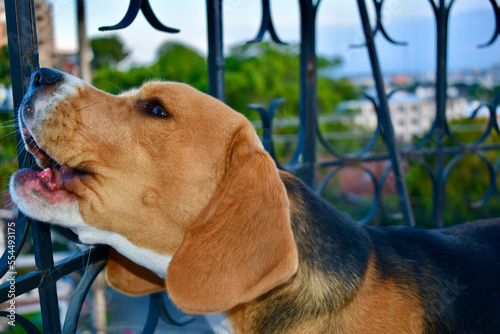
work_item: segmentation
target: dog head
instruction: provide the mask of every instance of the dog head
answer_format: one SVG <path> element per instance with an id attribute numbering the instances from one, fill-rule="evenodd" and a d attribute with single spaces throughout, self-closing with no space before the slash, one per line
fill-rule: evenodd
<path id="1" fill-rule="evenodd" d="M 28 91 L 19 110 L 19 125 L 27 150 L 33 154 L 43 171 L 21 170 L 12 176 L 10 188 L 13 199 L 24 213 L 38 220 L 67 227 L 74 231 L 85 244 L 110 244 L 116 251 L 110 251 L 107 272 L 108 281 L 117 289 L 130 294 L 140 294 L 167 289 L 173 301 L 184 311 L 194 313 L 218 312 L 249 301 L 287 281 L 297 270 L 297 253 L 290 226 L 287 194 L 275 164 L 263 148 L 250 123 L 241 115 L 219 101 L 184 84 L 169 82 L 148 82 L 138 89 L 116 96 L 105 93 L 70 75 L 48 69 L 40 69 L 33 73 Z"/>

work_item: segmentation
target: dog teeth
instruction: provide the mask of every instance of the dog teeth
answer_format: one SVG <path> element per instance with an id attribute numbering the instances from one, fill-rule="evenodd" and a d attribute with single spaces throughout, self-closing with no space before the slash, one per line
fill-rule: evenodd
<path id="1" fill-rule="evenodd" d="M 37 173 L 37 177 L 46 184 L 47 187 L 52 191 L 54 191 L 62 189 L 63 187 L 62 172 L 66 173 L 68 169 L 68 168 L 61 167 L 63 168 L 46 168 L 46 169 L 42 171 Z"/>
<path id="2" fill-rule="evenodd" d="M 37 173 L 37 177 L 44 181 L 44 182 L 48 183 L 52 178 L 53 172 L 51 168 L 47 168 L 42 171 Z"/>

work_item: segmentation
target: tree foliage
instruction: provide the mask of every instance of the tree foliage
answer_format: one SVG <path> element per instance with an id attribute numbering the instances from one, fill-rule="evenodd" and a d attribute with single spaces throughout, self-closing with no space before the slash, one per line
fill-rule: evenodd
<path id="1" fill-rule="evenodd" d="M 249 103 L 259 103 L 267 106 L 275 98 L 285 98 L 286 102 L 281 111 L 282 115 L 298 115 L 300 94 L 299 75 L 299 58 L 297 46 L 277 46 L 267 43 L 259 44 L 244 44 L 233 47 L 225 59 L 225 71 L 226 103 L 238 111 L 247 114 L 251 119 L 256 117 L 246 109 Z M 101 68 L 96 72 L 94 83 L 97 87 L 114 93 L 140 86 L 145 81 L 154 79 L 178 81 L 187 83 L 204 92 L 208 92 L 208 77 L 206 60 L 199 52 L 182 44 L 167 42 L 158 49 L 158 59 L 153 65 L 136 67 L 124 72 L 109 67 Z M 318 57 L 318 80 L 317 84 L 319 112 L 331 112 L 336 104 L 346 99 L 355 98 L 354 89 L 347 80 L 334 80 L 326 74 L 335 69 L 340 63 L 339 58 Z"/>
<path id="2" fill-rule="evenodd" d="M 9 57 L 9 52 L 8 45 L 3 45 L 0 49 L 0 83 L 5 85 L 6 86 L 10 86 L 11 84 L 10 64 Z"/>
<path id="3" fill-rule="evenodd" d="M 93 56 L 92 65 L 97 69 L 105 67 L 115 67 L 130 54 L 125 48 L 123 43 L 118 36 L 110 36 L 108 37 L 94 38 L 90 40 Z"/>
<path id="4" fill-rule="evenodd" d="M 166 43 L 159 48 L 158 58 L 153 65 L 133 67 L 126 71 L 120 71 L 115 68 L 109 67 L 102 67 L 97 70 L 94 77 L 93 84 L 97 87 L 112 93 L 116 94 L 128 89 L 138 87 L 144 82 L 154 79 L 186 82 L 203 91 L 208 91 L 208 77 L 206 71 L 206 61 L 199 53 L 181 44 L 175 43 Z"/>

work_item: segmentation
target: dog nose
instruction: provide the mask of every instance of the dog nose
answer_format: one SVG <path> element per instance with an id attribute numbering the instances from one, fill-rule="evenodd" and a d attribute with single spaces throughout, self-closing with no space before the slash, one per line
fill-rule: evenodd
<path id="1" fill-rule="evenodd" d="M 55 84 L 57 82 L 62 82 L 62 77 L 61 73 L 51 69 L 47 68 L 40 68 L 32 73 L 30 85 L 34 88 L 39 88 L 43 86 L 47 86 Z"/>

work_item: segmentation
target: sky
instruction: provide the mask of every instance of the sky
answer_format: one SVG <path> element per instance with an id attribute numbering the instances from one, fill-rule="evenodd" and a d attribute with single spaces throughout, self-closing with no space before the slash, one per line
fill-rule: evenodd
<path id="1" fill-rule="evenodd" d="M 177 34 L 169 34 L 157 31 L 148 24 L 141 12 L 128 28 L 115 32 L 99 32 L 97 27 L 117 24 L 127 12 L 129 0 L 86 0 L 86 26 L 88 36 L 95 37 L 116 34 L 120 36 L 131 53 L 127 60 L 128 64 L 147 65 L 154 61 L 157 47 L 168 40 L 182 42 L 205 54 L 207 49 L 206 34 L 205 0 L 150 0 L 151 5 L 158 18 L 166 25 L 182 30 Z M 383 21 L 389 35 L 396 40 L 408 42 L 408 46 L 395 46 L 386 42 L 380 34 L 376 39 L 383 72 L 414 72 L 431 71 L 435 69 L 435 27 L 434 16 L 428 0 L 384 0 Z M 451 11 L 449 27 L 449 69 L 456 70 L 486 68 L 500 61 L 500 38 L 491 47 L 478 49 L 477 45 L 488 41 L 495 28 L 493 11 L 489 0 L 456 0 Z M 319 54 L 327 56 L 341 56 L 343 64 L 339 71 L 343 74 L 368 74 L 370 70 L 366 48 L 349 48 L 349 45 L 364 43 L 356 0 L 321 0 L 317 18 L 317 49 Z M 224 29 L 224 44 L 227 51 L 232 45 L 253 39 L 259 29 L 261 17 L 261 0 L 224 0 L 223 5 Z M 74 0 L 48 0 L 53 5 L 56 45 L 56 49 L 64 51 L 76 51 L 76 9 Z M 271 0 L 271 9 L 274 25 L 280 38 L 289 43 L 299 43 L 299 10 L 298 1 L 286 0 Z M 373 1 L 366 1 L 374 23 Z"/>

